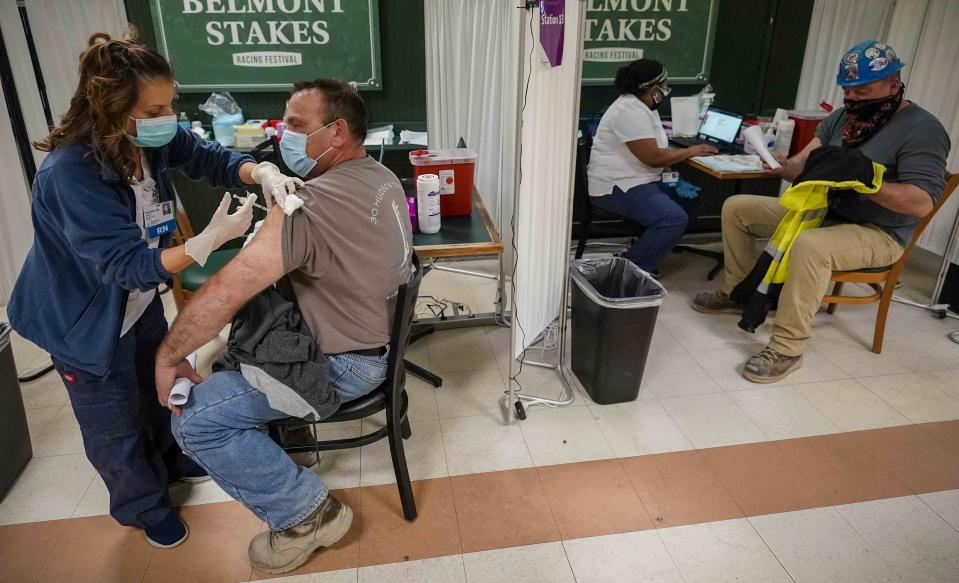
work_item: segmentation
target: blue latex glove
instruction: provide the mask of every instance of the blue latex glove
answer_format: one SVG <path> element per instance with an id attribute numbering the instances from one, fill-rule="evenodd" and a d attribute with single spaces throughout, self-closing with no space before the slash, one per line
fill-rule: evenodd
<path id="1" fill-rule="evenodd" d="M 697 198 L 701 188 L 694 185 L 680 178 L 675 187 L 676 195 L 682 198 L 689 199 Z"/>

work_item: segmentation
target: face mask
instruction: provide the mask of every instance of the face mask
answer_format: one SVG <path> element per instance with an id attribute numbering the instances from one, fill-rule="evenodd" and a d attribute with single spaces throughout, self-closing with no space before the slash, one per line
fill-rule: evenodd
<path id="1" fill-rule="evenodd" d="M 654 111 L 658 109 L 665 100 L 671 93 L 671 88 L 658 86 L 656 86 L 652 89 L 658 90 L 660 95 L 660 99 L 657 99 L 654 92 L 652 99 L 653 104 L 650 109 Z"/>
<path id="2" fill-rule="evenodd" d="M 135 144 L 141 147 L 154 148 L 161 147 L 169 143 L 175 135 L 177 130 L 177 119 L 175 115 L 171 115 L 154 118 L 139 119 L 128 116 L 135 121 L 137 134 L 136 136 L 126 135 Z"/>
<path id="3" fill-rule="evenodd" d="M 847 121 L 843 128 L 842 138 L 845 146 L 853 146 L 863 143 L 871 137 L 889 122 L 900 106 L 904 95 L 904 85 L 900 83 L 899 88 L 896 94 L 881 98 L 869 100 L 856 100 L 844 99 L 844 105 L 847 115 Z"/>
<path id="4" fill-rule="evenodd" d="M 290 130 L 286 130 L 280 143 L 280 151 L 282 159 L 288 168 L 301 177 L 306 177 L 312 170 L 320 158 L 333 149 L 332 145 L 315 159 L 309 157 L 306 152 L 308 138 L 334 124 L 336 120 L 328 124 L 308 134 L 303 134 Z"/>

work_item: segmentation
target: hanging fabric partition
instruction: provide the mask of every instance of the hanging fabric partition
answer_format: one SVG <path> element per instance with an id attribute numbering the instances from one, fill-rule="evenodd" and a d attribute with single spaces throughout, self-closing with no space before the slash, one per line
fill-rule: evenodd
<path id="1" fill-rule="evenodd" d="M 524 12 L 522 55 L 524 89 L 519 97 L 525 104 L 521 116 L 521 156 L 518 193 L 515 212 L 516 267 L 514 277 L 513 355 L 518 356 L 559 316 L 568 260 L 573 178 L 581 80 L 582 40 L 585 6 L 580 0 L 565 0 L 564 62 L 558 67 L 550 67 L 539 43 L 539 10 L 535 9 Z"/>
<path id="2" fill-rule="evenodd" d="M 5 177 L 0 189 L 0 247 L 0 306 L 7 303 L 17 276 L 32 242 L 33 234 L 30 216 L 29 187 L 12 131 L 0 131 L 0 176 Z M 4 95 L 7 88 L 0 86 L 0 124 L 9 128 L 10 119 Z"/>
<path id="3" fill-rule="evenodd" d="M 33 239 L 33 232 L 30 217 L 30 192 L 26 174 L 12 128 L 12 115 L 22 116 L 29 140 L 40 139 L 48 133 L 40 103 L 40 99 L 16 2 L 0 2 L 0 27 L 21 111 L 12 113 L 7 107 L 5 92 L 14 89 L 6 84 L 0 85 L 0 132 L 0 176 L 5 177 L 0 187 L 0 305 L 6 305 L 16 279 Z M 37 166 L 42 162 L 43 156 L 31 149 L 34 161 Z"/>
<path id="4" fill-rule="evenodd" d="M 847 49 L 865 40 L 885 38 L 891 22 L 895 0 L 816 0 L 811 19 L 795 106 L 799 110 L 818 109 L 819 103 L 824 100 L 834 105 L 841 105 L 842 99 L 841 92 L 836 82 L 839 60 Z"/>
<path id="5" fill-rule="evenodd" d="M 10 62 L 14 82 L 18 93 L 21 111 L 30 141 L 38 140 L 48 135 L 48 130 L 26 38 L 16 1 L 0 1 L 0 27 Z M 35 164 L 38 168 L 46 154 L 32 149 Z"/>
<path id="6" fill-rule="evenodd" d="M 959 40 L 956 35 L 959 25 L 959 3 L 952 0 L 930 0 L 923 21 L 913 62 L 908 62 L 904 70 L 909 72 L 906 97 L 929 111 L 939 119 L 950 136 L 952 148 L 946 167 L 953 173 L 959 172 L 959 76 L 956 72 L 959 59 Z M 921 237 L 918 245 L 941 255 L 946 248 L 959 205 L 959 197 L 954 195 L 940 211 Z M 959 264 L 959 249 L 950 256 L 950 262 Z"/>
<path id="7" fill-rule="evenodd" d="M 430 148 L 453 148 L 461 137 L 478 155 L 476 186 L 508 250 L 511 246 L 511 233 L 509 228 L 515 179 L 516 103 L 518 75 L 518 21 L 520 13 L 514 0 L 424 0 L 428 132 Z"/>
<path id="8" fill-rule="evenodd" d="M 78 56 L 88 45 L 89 36 L 97 32 L 105 32 L 115 37 L 122 36 L 127 29 L 128 22 L 123 0 L 27 0 L 26 5 L 31 28 L 43 74 L 54 123 L 65 113 L 78 82 Z"/>

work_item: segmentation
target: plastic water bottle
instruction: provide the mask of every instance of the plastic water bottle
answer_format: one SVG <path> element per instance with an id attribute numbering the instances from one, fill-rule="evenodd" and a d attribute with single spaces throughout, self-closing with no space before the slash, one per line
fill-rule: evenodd
<path id="1" fill-rule="evenodd" d="M 436 234 L 440 229 L 441 224 L 440 207 L 440 192 L 439 176 L 435 174 L 423 174 L 418 177 L 416 182 L 417 202 L 417 220 L 419 231 L 424 234 Z"/>
<path id="2" fill-rule="evenodd" d="M 711 84 L 707 84 L 701 91 L 699 95 L 699 119 L 702 120 L 710 106 L 714 103 L 716 94 Z"/>

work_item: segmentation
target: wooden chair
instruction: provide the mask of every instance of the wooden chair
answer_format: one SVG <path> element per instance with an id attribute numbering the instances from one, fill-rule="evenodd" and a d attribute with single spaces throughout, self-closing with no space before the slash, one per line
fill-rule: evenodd
<path id="1" fill-rule="evenodd" d="M 835 283 L 832 295 L 826 295 L 822 301 L 828 305 L 827 313 L 834 314 L 838 304 L 860 304 L 879 303 L 871 352 L 881 353 L 888 310 L 900 275 L 912 251 L 926 227 L 959 184 L 959 174 L 947 175 L 947 182 L 941 197 L 932 210 L 919 223 L 912 238 L 899 260 L 890 266 L 849 271 L 832 272 L 831 281 Z M 863 296 L 842 296 L 841 292 L 845 283 L 859 283 L 866 284 L 874 290 L 874 294 Z"/>
<path id="2" fill-rule="evenodd" d="M 366 396 L 346 403 L 333 415 L 320 421 L 309 421 L 292 418 L 277 421 L 269 424 L 269 430 L 274 439 L 289 453 L 310 453 L 359 447 L 372 443 L 384 438 L 388 438 L 400 498 L 405 519 L 412 522 L 417 515 L 403 442 L 412 435 L 407 415 L 408 407 L 408 397 L 405 389 L 406 371 L 404 360 L 423 271 L 419 260 L 414 252 L 413 261 L 416 272 L 411 281 L 398 289 L 392 327 L 388 363 L 388 375 L 381 387 Z M 319 441 L 313 433 L 313 443 L 301 445 L 284 445 L 288 431 L 302 428 L 306 424 L 311 424 L 315 430 L 316 425 L 361 419 L 375 414 L 386 409 L 386 426 L 368 434 L 353 438 Z"/>

